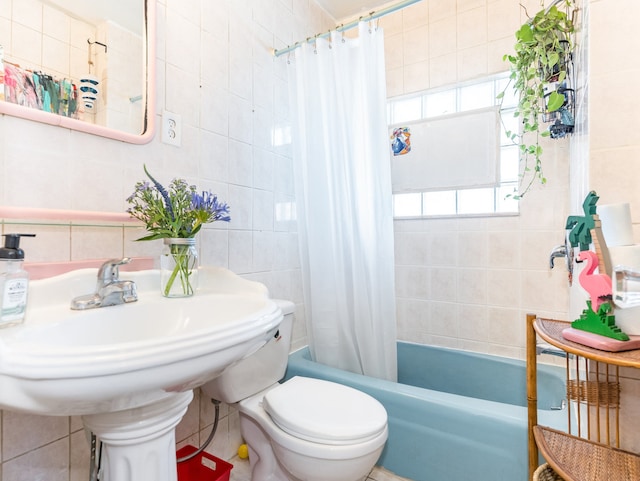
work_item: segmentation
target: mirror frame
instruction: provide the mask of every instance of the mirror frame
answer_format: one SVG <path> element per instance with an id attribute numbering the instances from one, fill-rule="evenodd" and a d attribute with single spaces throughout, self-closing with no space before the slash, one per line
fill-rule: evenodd
<path id="1" fill-rule="evenodd" d="M 156 97 L 155 93 L 156 27 L 156 0 L 142 0 L 145 2 L 144 9 L 144 33 L 146 44 L 143 52 L 144 74 L 143 100 L 146 105 L 143 121 L 142 132 L 138 134 L 129 133 L 48 112 L 34 109 L 5 101 L 0 101 L 0 115 L 7 115 L 70 129 L 134 144 L 145 144 L 151 141 L 155 133 L 155 105 Z"/>

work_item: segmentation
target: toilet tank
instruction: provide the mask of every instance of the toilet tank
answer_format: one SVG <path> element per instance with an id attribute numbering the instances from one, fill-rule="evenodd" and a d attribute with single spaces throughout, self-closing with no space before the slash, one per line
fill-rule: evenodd
<path id="1" fill-rule="evenodd" d="M 290 301 L 274 300 L 281 309 L 284 317 L 275 336 L 270 341 L 257 351 L 227 368 L 221 375 L 200 387 L 205 396 L 227 403 L 236 403 L 263 390 L 277 382 L 284 377 L 289 356 L 293 323 L 294 304 Z"/>

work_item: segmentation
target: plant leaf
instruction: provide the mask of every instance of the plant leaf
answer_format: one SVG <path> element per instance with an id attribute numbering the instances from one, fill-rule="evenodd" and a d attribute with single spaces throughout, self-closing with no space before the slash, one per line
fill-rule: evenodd
<path id="1" fill-rule="evenodd" d="M 533 33 L 531 26 L 527 23 L 523 24 L 521 28 L 516 32 L 516 37 L 519 41 L 527 43 L 533 41 L 534 36 Z"/>
<path id="2" fill-rule="evenodd" d="M 559 63 L 560 57 L 558 53 L 553 51 L 549 51 L 547 55 L 547 64 L 549 67 L 553 67 Z"/>
<path id="3" fill-rule="evenodd" d="M 565 100 L 565 96 L 557 91 L 553 91 L 549 96 L 547 102 L 547 108 L 549 112 L 553 112 L 559 109 L 564 104 Z"/>

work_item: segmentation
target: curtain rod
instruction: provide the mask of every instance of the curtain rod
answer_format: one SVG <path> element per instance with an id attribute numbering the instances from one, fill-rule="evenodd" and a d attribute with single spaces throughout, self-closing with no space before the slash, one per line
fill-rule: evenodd
<path id="1" fill-rule="evenodd" d="M 300 46 L 305 42 L 310 43 L 314 42 L 317 38 L 325 38 L 329 37 L 332 31 L 342 32 L 355 27 L 363 20 L 373 20 L 399 10 L 416 3 L 422 0 L 405 0 L 398 3 L 378 11 L 373 11 L 366 15 L 362 16 L 357 19 L 345 24 L 342 24 L 333 29 L 323 33 L 307 38 L 285 48 L 273 50 L 273 56 L 278 57 L 294 50 Z"/>

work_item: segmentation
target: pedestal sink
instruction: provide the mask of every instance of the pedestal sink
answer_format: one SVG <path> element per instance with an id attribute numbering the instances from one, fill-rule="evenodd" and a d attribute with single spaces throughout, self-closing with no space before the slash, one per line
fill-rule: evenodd
<path id="1" fill-rule="evenodd" d="M 181 299 L 168 299 L 161 296 L 159 270 L 122 273 L 121 278 L 136 281 L 139 300 L 132 303 L 83 311 L 73 311 L 68 307 L 72 298 L 92 291 L 96 281 L 96 269 L 83 269 L 48 279 L 31 282 L 25 324 L 0 329 L 0 408 L 42 415 L 81 415 L 85 424 L 103 443 L 103 471 L 101 481 L 173 481 L 177 479 L 175 459 L 175 429 L 192 399 L 192 390 L 218 375 L 228 366 L 259 348 L 273 336 L 282 318 L 282 314 L 262 284 L 245 280 L 225 269 L 204 267 L 199 271 L 199 289 L 194 297 Z"/>

